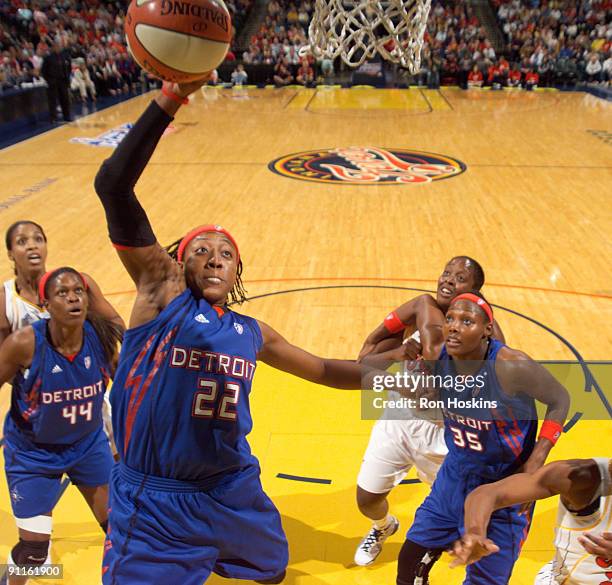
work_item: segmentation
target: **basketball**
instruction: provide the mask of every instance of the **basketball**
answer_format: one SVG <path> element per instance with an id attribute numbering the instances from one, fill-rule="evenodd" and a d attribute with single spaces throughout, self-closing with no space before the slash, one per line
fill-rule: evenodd
<path id="1" fill-rule="evenodd" d="M 140 66 L 154 76 L 167 81 L 179 83 L 193 81 L 202 77 L 206 72 L 214 69 L 223 61 L 228 50 L 232 34 L 231 18 L 223 0 L 132 0 L 126 16 L 125 29 L 129 49 Z"/>

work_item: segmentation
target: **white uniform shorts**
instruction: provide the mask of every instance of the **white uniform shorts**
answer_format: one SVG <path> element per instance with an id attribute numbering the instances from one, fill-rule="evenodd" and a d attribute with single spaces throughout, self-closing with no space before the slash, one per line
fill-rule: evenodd
<path id="1" fill-rule="evenodd" d="M 441 465 L 448 451 L 444 439 L 444 429 L 443 424 L 421 419 L 401 420 L 381 420 L 376 422 L 372 430 L 369 443 L 364 456 L 357 481 L 358 486 L 371 493 L 380 494 L 387 493 L 400 483 L 412 466 L 416 468 L 418 477 L 425 483 L 432 484 Z"/>

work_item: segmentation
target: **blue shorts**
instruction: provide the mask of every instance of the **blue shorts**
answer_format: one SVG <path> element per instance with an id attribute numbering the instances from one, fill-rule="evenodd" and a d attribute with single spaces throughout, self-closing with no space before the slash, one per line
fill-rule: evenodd
<path id="1" fill-rule="evenodd" d="M 230 475 L 210 489 L 181 481 L 143 475 L 121 464 L 113 469 L 110 486 L 109 526 L 105 544 L 102 572 L 104 585 L 164 585 L 171 583 L 186 585 L 201 585 L 212 572 L 227 578 L 255 580 L 271 579 L 283 573 L 288 563 L 288 548 L 278 510 L 262 489 L 258 467 L 251 466 Z"/>
<path id="2" fill-rule="evenodd" d="M 478 486 L 493 481 L 473 474 L 462 475 L 447 458 L 439 471 L 430 493 L 417 510 L 414 522 L 407 534 L 407 539 L 424 547 L 434 549 L 448 549 L 463 533 L 464 505 L 467 495 Z M 503 585 L 508 583 L 515 563 L 529 531 L 533 508 L 527 514 L 519 515 L 520 506 L 514 506 L 494 512 L 489 523 L 488 537 L 500 547 L 500 551 L 468 566 L 464 585 Z"/>
<path id="3" fill-rule="evenodd" d="M 61 481 L 63 474 L 67 474 L 74 485 L 98 486 L 108 484 L 113 460 L 107 436 L 101 427 L 71 445 L 41 446 L 33 443 L 15 431 L 5 435 L 4 442 L 5 469 L 14 517 L 29 518 L 50 513 L 56 504 L 61 494 Z"/>

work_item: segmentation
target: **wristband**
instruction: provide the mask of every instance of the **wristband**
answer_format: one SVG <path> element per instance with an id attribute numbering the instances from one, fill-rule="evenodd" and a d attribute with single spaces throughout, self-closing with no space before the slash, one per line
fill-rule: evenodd
<path id="1" fill-rule="evenodd" d="M 395 334 L 402 331 L 406 328 L 405 324 L 402 322 L 395 311 L 393 311 L 383 320 L 383 325 L 391 334 Z"/>
<path id="2" fill-rule="evenodd" d="M 183 97 L 179 95 L 170 89 L 170 85 L 165 82 L 162 85 L 162 94 L 172 100 L 180 104 L 185 105 L 189 105 L 189 97 Z"/>
<path id="3" fill-rule="evenodd" d="M 542 425 L 539 436 L 539 438 L 543 438 L 548 439 L 554 446 L 563 432 L 563 426 L 556 421 L 552 420 L 545 420 Z"/>

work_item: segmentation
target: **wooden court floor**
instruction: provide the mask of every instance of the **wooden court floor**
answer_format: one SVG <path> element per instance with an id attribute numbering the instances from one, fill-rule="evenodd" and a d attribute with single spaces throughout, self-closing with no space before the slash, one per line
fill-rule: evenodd
<path id="1" fill-rule="evenodd" d="M 459 253 L 474 256 L 484 265 L 488 283 L 483 291 L 499 308 L 497 315 L 510 344 L 541 360 L 574 360 L 569 344 L 586 360 L 608 360 L 612 343 L 609 324 L 612 317 L 610 263 L 612 151 L 610 144 L 611 105 L 583 93 L 520 93 L 325 88 L 314 90 L 205 90 L 180 112 L 136 189 L 161 242 L 169 243 L 199 223 L 220 223 L 232 231 L 240 244 L 251 301 L 242 310 L 270 324 L 293 342 L 322 356 L 355 358 L 364 338 L 390 309 L 423 290 L 431 290 L 446 260 Z M 359 393 L 317 387 L 260 365 L 255 378 L 252 403 L 255 425 L 249 441 L 261 462 L 264 486 L 281 511 L 290 546 L 288 585 L 382 585 L 395 583 L 395 560 L 416 508 L 428 491 L 421 483 L 398 486 L 389 499 L 402 524 L 371 569 L 352 566 L 353 551 L 369 526 L 354 505 L 355 480 L 373 421 L 361 421 Z M 90 143 L 135 120 L 151 98 L 143 96 L 0 151 L 0 229 L 24 217 L 43 224 L 49 238 L 49 267 L 70 264 L 93 275 L 126 319 L 135 294 L 107 239 L 103 213 L 92 189 L 93 176 L 111 148 Z M 364 185 L 303 181 L 270 172 L 268 163 L 291 153 L 349 147 L 421 150 L 462 161 L 466 172 L 424 184 Z M 69 486 L 54 512 L 53 556 L 64 564 L 65 584 L 98 584 L 103 538 L 75 487 Z M 511 585 L 530 585 L 539 568 L 551 558 L 556 500 L 538 503 L 531 533 L 515 569 Z M 609 456 L 612 437 L 610 422 L 580 420 L 553 450 L 554 458 Z M 4 479 L 0 483 L 0 559 L 4 559 L 17 538 Z M 432 584 L 460 584 L 464 576 L 443 558 L 433 573 Z M 277 474 L 330 480 L 328 484 L 284 479 Z M 6 258 L 0 271 L 4 280 L 12 275 Z M 5 407 L 10 393 L 4 387 L 0 401 Z M 609 384 L 602 387 L 610 399 Z"/>

